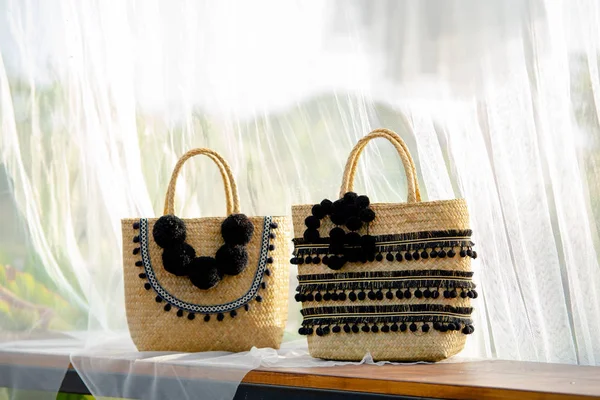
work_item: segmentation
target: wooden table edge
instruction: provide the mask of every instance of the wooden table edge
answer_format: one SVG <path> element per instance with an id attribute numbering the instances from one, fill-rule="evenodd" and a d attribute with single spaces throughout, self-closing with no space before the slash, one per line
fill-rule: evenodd
<path id="1" fill-rule="evenodd" d="M 332 390 L 371 393 L 376 394 L 451 399 L 546 399 L 556 400 L 561 399 L 600 399 L 600 396 L 577 394 L 570 394 L 517 389 L 511 389 L 499 387 L 464 385 L 456 385 L 424 382 L 406 381 L 395 381 L 382 379 L 330 376 L 332 375 L 303 374 L 291 372 L 256 369 L 248 373 L 241 382 L 255 384 L 300 387 L 325 390 Z"/>

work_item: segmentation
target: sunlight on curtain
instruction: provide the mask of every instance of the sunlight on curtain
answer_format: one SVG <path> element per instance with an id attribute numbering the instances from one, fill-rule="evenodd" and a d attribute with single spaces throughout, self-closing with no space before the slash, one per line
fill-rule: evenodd
<path id="1" fill-rule="evenodd" d="M 201 146 L 215 148 L 231 163 L 239 186 L 243 213 L 265 215 L 289 214 L 291 204 L 313 203 L 338 192 L 344 162 L 353 144 L 372 128 L 387 127 L 401 133 L 415 157 L 426 199 L 467 198 L 479 256 L 474 266 L 481 295 L 476 303 L 476 333 L 468 340 L 466 356 L 600 365 L 600 270 L 598 262 L 600 206 L 600 129 L 597 112 L 600 99 L 598 60 L 600 7 L 594 0 L 567 2 L 514 0 L 501 2 L 458 1 L 238 2 L 155 1 L 101 2 L 1 0 L 0 5 L 0 224 L 6 228 L 0 231 L 0 337 L 6 342 L 26 335 L 40 337 L 67 332 L 89 332 L 89 339 L 126 333 L 120 241 L 120 218 L 159 215 L 172 166 L 185 150 Z M 222 216 L 225 211 L 216 168 L 203 161 L 192 162 L 179 181 L 177 202 L 181 216 Z M 377 201 L 398 202 L 406 198 L 404 175 L 391 147 L 378 142 L 361 162 L 358 189 Z M 291 300 L 286 340 L 298 339 L 299 306 Z M 296 284 L 293 270 L 289 295 Z"/>

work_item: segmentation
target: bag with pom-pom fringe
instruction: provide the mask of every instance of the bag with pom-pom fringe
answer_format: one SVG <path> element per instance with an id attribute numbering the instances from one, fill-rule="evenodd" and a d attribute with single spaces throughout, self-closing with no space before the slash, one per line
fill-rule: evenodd
<path id="1" fill-rule="evenodd" d="M 228 163 L 217 153 L 209 149 L 200 148 L 192 150 L 183 155 L 175 166 L 167 191 L 163 216 L 159 218 L 135 218 L 122 220 L 124 275 L 126 311 L 130 334 L 139 351 L 177 351 L 188 352 L 211 351 L 247 351 L 254 346 L 279 348 L 287 318 L 290 243 L 291 239 L 291 222 L 289 217 L 261 216 L 248 217 L 240 212 L 238 191 Z M 214 217 L 185 219 L 174 216 L 174 199 L 177 176 L 184 162 L 195 155 L 206 155 L 218 165 L 225 187 L 227 218 Z"/>
<path id="2" fill-rule="evenodd" d="M 298 282 L 296 301 L 302 302 L 303 321 L 298 333 L 307 336 L 310 354 L 315 357 L 338 360 L 360 360 L 368 352 L 376 360 L 403 361 L 437 361 L 450 357 L 463 349 L 467 335 L 473 332 L 471 299 L 478 297 L 472 279 L 471 260 L 478 256 L 473 249 L 466 202 L 462 199 L 422 202 L 414 163 L 406 145 L 398 135 L 388 129 L 377 129 L 360 140 L 349 155 L 338 200 L 332 201 L 326 199 L 317 204 L 293 206 L 294 248 L 292 263 L 298 265 Z M 408 198 L 406 203 L 370 203 L 369 197 L 352 192 L 358 159 L 365 146 L 374 138 L 385 138 L 393 144 L 401 158 L 407 178 Z"/>

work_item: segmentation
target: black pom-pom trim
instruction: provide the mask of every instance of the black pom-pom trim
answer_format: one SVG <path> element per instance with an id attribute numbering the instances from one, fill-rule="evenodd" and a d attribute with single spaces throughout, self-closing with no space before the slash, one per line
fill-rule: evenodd
<path id="1" fill-rule="evenodd" d="M 186 238 L 186 230 L 185 223 L 179 218 L 173 215 L 164 215 L 159 218 L 154 225 L 153 230 L 153 237 L 158 246 L 162 248 L 167 248 L 184 242 Z"/>
<path id="2" fill-rule="evenodd" d="M 247 216 L 243 214 L 232 214 L 224 220 L 221 226 L 221 232 L 225 243 L 232 245 L 245 245 L 251 240 L 254 230 L 254 226 Z"/>

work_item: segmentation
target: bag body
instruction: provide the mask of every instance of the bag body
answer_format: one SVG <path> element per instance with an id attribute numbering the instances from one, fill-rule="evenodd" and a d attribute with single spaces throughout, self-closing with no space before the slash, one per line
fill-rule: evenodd
<path id="1" fill-rule="evenodd" d="M 187 267 L 188 274 L 172 273 L 163 260 L 173 260 L 166 255 L 167 248 L 160 247 L 156 240 L 158 218 L 132 218 L 122 220 L 125 297 L 127 318 L 131 337 L 139 351 L 174 351 L 189 352 L 212 351 L 247 351 L 254 346 L 279 348 L 287 318 L 288 284 L 291 231 L 289 217 L 246 217 L 254 227 L 250 240 L 244 245 L 247 263 L 244 270 L 234 275 L 218 272 L 216 286 L 201 290 L 191 278 L 201 268 L 220 268 L 219 249 L 226 247 L 222 226 L 225 219 L 217 217 L 182 219 L 185 225 L 185 243 L 195 250 L 196 261 L 208 261 L 209 264 L 191 261 Z M 228 215 L 239 215 L 239 201 L 234 179 L 228 165 L 221 156 L 209 149 L 195 149 L 185 154 L 175 167 L 167 195 L 164 214 L 168 217 L 173 216 L 173 202 L 176 178 L 183 162 L 194 155 L 207 155 L 217 163 L 225 184 Z"/>
<path id="2" fill-rule="evenodd" d="M 299 333 L 307 335 L 310 354 L 315 357 L 337 360 L 361 360 L 368 351 L 375 360 L 404 361 L 440 361 L 463 350 L 467 334 L 473 333 L 471 299 L 478 296 L 472 281 L 471 259 L 478 256 L 472 248 L 468 209 L 463 199 L 421 202 L 414 163 L 403 140 L 392 131 L 379 128 L 360 140 L 348 158 L 339 200 L 332 203 L 325 200 L 317 205 L 300 205 L 292 207 L 294 231 L 294 255 L 291 262 L 298 265 L 298 285 L 296 299 L 302 302 L 303 323 Z M 386 138 L 396 147 L 406 170 L 409 193 L 407 203 L 383 203 L 371 204 L 366 196 L 358 196 L 351 191 L 359 156 L 367 143 L 374 138 Z"/>

